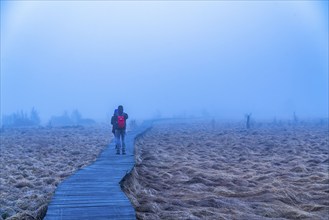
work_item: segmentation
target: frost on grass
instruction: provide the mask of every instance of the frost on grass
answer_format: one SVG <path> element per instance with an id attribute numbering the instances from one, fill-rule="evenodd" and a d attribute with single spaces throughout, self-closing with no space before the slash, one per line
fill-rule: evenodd
<path id="1" fill-rule="evenodd" d="M 1 147 L 0 162 L 1 166 L 0 177 L 0 219 L 42 219 L 46 213 L 48 204 L 58 184 L 77 170 L 89 164 L 95 160 L 99 154 L 109 143 L 112 137 L 110 128 L 105 126 L 99 126 L 97 127 L 46 128 L 7 129 L 1 132 Z"/>

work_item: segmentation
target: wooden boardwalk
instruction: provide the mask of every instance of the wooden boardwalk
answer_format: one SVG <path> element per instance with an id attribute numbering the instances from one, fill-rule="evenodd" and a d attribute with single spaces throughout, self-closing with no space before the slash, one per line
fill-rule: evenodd
<path id="1" fill-rule="evenodd" d="M 94 219 L 136 219 L 135 211 L 126 195 L 121 190 L 119 182 L 125 175 L 131 171 L 135 163 L 134 150 L 134 142 L 136 137 L 143 134 L 151 127 L 151 123 L 149 122 L 126 134 L 126 155 L 116 155 L 114 139 L 110 144 L 100 155 L 97 160 L 93 164 L 78 171 L 60 184 L 57 189 L 48 208 L 45 220 L 55 220 L 65 219 L 69 220 Z"/>

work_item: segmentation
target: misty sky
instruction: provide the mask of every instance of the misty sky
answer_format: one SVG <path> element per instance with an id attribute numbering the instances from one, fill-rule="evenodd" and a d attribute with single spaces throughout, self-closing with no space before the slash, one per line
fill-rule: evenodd
<path id="1" fill-rule="evenodd" d="M 165 117 L 209 114 L 213 116 L 243 118 L 245 113 L 252 113 L 254 117 L 283 118 L 292 117 L 294 110 L 300 117 L 328 117 L 328 1 L 232 1 L 179 1 L 122 1 L 1 1 L 1 114 L 7 114 L 21 110 L 30 111 L 33 106 L 39 111 L 43 120 L 48 120 L 51 115 L 61 115 L 65 110 L 70 111 L 78 108 L 83 116 L 98 119 L 105 119 L 121 103 L 132 118 L 151 118 L 158 115 Z"/>

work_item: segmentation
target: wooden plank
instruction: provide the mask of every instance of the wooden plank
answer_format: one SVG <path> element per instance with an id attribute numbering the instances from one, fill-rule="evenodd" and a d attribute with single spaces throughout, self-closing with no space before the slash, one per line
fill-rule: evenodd
<path id="1" fill-rule="evenodd" d="M 134 144 L 135 138 L 141 135 L 151 127 L 151 122 L 147 122 L 132 132 L 127 133 L 126 138 L 126 147 L 127 155 L 115 155 L 115 142 L 111 142 L 108 147 L 104 150 L 95 162 L 91 165 L 79 170 L 59 185 L 48 207 L 47 213 L 45 217 L 46 220 L 55 220 L 96 219 L 110 219 L 127 220 L 136 219 L 135 211 L 127 197 L 121 190 L 119 183 L 125 175 L 131 171 L 134 165 Z"/>

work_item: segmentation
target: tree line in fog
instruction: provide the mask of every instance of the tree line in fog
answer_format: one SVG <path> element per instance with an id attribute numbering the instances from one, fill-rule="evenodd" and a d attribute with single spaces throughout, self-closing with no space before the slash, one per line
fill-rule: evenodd
<path id="1" fill-rule="evenodd" d="M 4 127 L 27 127 L 40 126 L 41 124 L 41 120 L 39 114 L 39 112 L 34 108 L 32 108 L 30 112 L 25 112 L 22 110 L 8 115 L 4 115 L 1 120 L 1 126 Z M 47 126 L 51 127 L 54 126 L 80 126 L 92 125 L 96 123 L 93 119 L 88 118 L 84 118 L 78 110 L 75 110 L 70 113 L 69 114 L 66 110 L 62 115 L 56 116 L 52 116 L 48 122 L 47 121 Z"/>
<path id="2" fill-rule="evenodd" d="M 245 118 L 241 117 L 241 120 L 237 120 L 244 123 L 247 129 L 258 127 L 262 125 L 263 123 L 277 126 L 286 125 L 304 125 L 308 123 L 313 123 L 319 125 L 329 125 L 329 117 L 310 119 L 300 119 L 294 111 L 290 119 L 277 119 L 275 116 L 273 120 L 261 121 L 256 122 L 255 118 L 251 113 L 245 114 Z M 4 128 L 27 127 L 37 127 L 41 126 L 41 118 L 40 120 L 39 112 L 33 107 L 30 112 L 26 112 L 22 110 L 8 115 L 4 115 L 1 119 L 0 127 Z M 42 126 L 53 127 L 78 126 L 87 126 L 96 124 L 95 120 L 88 118 L 84 118 L 81 113 L 77 110 L 73 110 L 72 112 L 64 111 L 62 115 L 53 116 L 44 124 Z M 208 118 L 210 123 L 214 127 L 216 123 L 215 118 L 217 117 L 213 117 L 209 114 L 204 113 L 200 116 L 196 117 L 184 115 L 175 115 L 171 118 L 162 118 L 159 110 L 157 115 L 153 117 L 153 120 L 178 119 L 191 119 L 191 120 L 200 118 L 204 119 Z M 136 126 L 136 120 L 130 120 L 131 123 L 129 125 L 132 127 Z"/>

